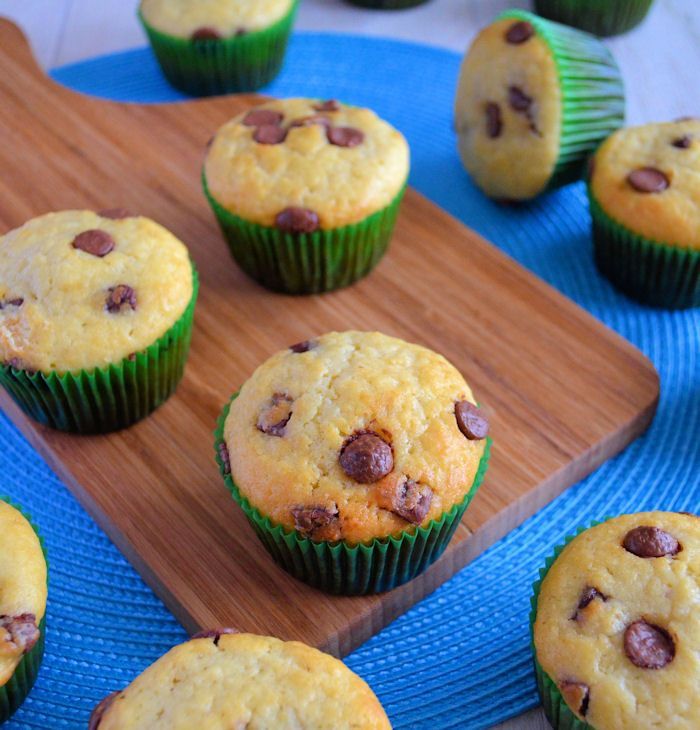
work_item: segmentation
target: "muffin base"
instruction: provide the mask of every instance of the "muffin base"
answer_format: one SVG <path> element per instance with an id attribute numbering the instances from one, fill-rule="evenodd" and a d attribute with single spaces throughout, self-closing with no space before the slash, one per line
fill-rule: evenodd
<path id="1" fill-rule="evenodd" d="M 215 95 L 258 90 L 271 82 L 278 74 L 282 66 L 298 6 L 298 0 L 295 0 L 288 14 L 269 27 L 239 36 L 214 40 L 201 40 L 195 41 L 166 34 L 149 25 L 139 10 L 138 15 L 148 37 L 163 74 L 172 86 L 190 95 L 197 96 Z"/>
<path id="2" fill-rule="evenodd" d="M 198 274 L 193 264 L 193 293 L 187 308 L 175 324 L 153 344 L 133 357 L 103 368 L 73 372 L 31 372 L 4 364 L 0 365 L 0 383 L 23 411 L 30 417 L 43 425 L 60 430 L 86 434 L 105 433 L 124 428 L 147 416 L 165 401 L 174 391 L 182 377 L 190 346 L 194 312 L 198 291 Z"/>
<path id="3" fill-rule="evenodd" d="M 486 447 L 470 490 L 462 500 L 439 518 L 410 532 L 403 532 L 400 537 L 376 538 L 369 543 L 351 545 L 344 542 L 316 542 L 293 530 L 276 525 L 249 502 L 242 494 L 229 473 L 225 472 L 218 448 L 224 443 L 224 425 L 236 393 L 225 407 L 218 420 L 215 435 L 215 451 L 220 473 L 233 498 L 241 508 L 261 541 L 274 560 L 294 577 L 328 593 L 346 595 L 364 595 L 388 591 L 415 578 L 440 557 L 453 535 L 464 513 L 480 486 L 486 472 L 490 455 L 491 439 L 487 439 Z"/>
<path id="4" fill-rule="evenodd" d="M 535 0 L 535 6 L 536 12 L 544 17 L 567 25 L 572 26 L 599 36 L 610 36 L 624 33 L 641 23 L 646 16 L 654 0 L 591 0 L 583 6 L 580 0 Z"/>
<path id="5" fill-rule="evenodd" d="M 624 124 L 625 102 L 623 81 L 619 70 L 610 52 L 599 40 L 577 30 L 546 20 L 526 11 L 510 10 L 500 15 L 498 19 L 509 18 L 531 23 L 550 49 L 558 71 L 562 96 L 562 114 L 558 157 L 549 179 L 541 193 L 552 190 L 581 178 L 585 170 L 588 156 L 606 138 Z"/>
<path id="6" fill-rule="evenodd" d="M 204 172 L 202 178 L 204 190 L 234 259 L 247 275 L 270 290 L 295 295 L 327 292 L 347 286 L 369 274 L 381 260 L 389 245 L 405 190 L 405 185 L 389 205 L 354 224 L 307 234 L 289 234 L 276 229 L 249 222 L 225 209 L 210 193 Z"/>
<path id="7" fill-rule="evenodd" d="M 626 295 L 644 304 L 665 309 L 682 309 L 700 306 L 700 250 L 682 248 L 649 239 L 630 231 L 607 214 L 594 196 L 589 186 L 588 193 L 592 223 L 595 262 L 599 271 Z"/>

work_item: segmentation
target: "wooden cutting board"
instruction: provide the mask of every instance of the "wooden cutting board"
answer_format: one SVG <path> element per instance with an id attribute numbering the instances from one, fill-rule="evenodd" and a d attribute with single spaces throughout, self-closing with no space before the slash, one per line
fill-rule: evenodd
<path id="1" fill-rule="evenodd" d="M 221 625 L 308 642 L 340 656 L 348 653 L 565 489 L 622 449 L 649 425 L 658 399 L 658 378 L 650 362 L 631 345 L 416 192 L 409 190 L 389 254 L 371 276 L 347 290 L 316 297 L 293 298 L 269 293 L 246 278 L 232 262 L 201 191 L 199 175 L 205 143 L 220 124 L 255 101 L 249 96 L 145 106 L 110 103 L 75 94 L 52 83 L 36 65 L 18 28 L 0 20 L 0 166 L 0 227 L 8 230 L 39 214 L 55 209 L 126 207 L 162 222 L 190 246 L 202 279 L 192 351 L 184 380 L 175 396 L 149 419 L 125 431 L 104 437 L 79 437 L 53 432 L 29 422 L 1 390 L 0 404 L 188 630 Z M 272 562 L 223 486 L 213 459 L 213 428 L 221 407 L 260 362 L 279 349 L 325 331 L 350 328 L 379 330 L 440 350 L 464 373 L 491 419 L 494 448 L 487 479 L 442 559 L 420 578 L 386 595 L 348 598 L 327 596 L 292 579 Z"/>

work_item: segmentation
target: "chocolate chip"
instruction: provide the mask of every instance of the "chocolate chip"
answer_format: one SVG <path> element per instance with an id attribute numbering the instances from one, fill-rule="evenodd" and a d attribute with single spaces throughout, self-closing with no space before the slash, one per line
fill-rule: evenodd
<path id="1" fill-rule="evenodd" d="M 284 232 L 297 234 L 308 233 L 312 233 L 320 228 L 320 222 L 317 213 L 309 209 L 298 207 L 288 207 L 278 213 L 275 219 L 275 226 L 280 230 Z"/>
<path id="2" fill-rule="evenodd" d="M 299 354 L 307 352 L 317 347 L 318 343 L 313 340 L 307 340 L 297 343 L 293 344 L 289 349 L 294 353 Z"/>
<path id="3" fill-rule="evenodd" d="M 267 109 L 253 109 L 245 116 L 242 122 L 245 126 L 255 127 L 271 125 L 280 125 L 284 118 L 284 115 L 280 112 Z"/>
<path id="4" fill-rule="evenodd" d="M 270 124 L 257 127 L 253 135 L 253 139 L 260 144 L 273 145 L 283 143 L 287 135 L 287 130 L 280 126 Z"/>
<path id="5" fill-rule="evenodd" d="M 508 93 L 509 103 L 512 109 L 519 113 L 523 113 L 528 111 L 532 105 L 533 99 L 529 96 L 518 86 L 509 86 Z"/>
<path id="6" fill-rule="evenodd" d="M 199 41 L 220 40 L 222 37 L 220 33 L 215 29 L 210 27 L 202 27 L 197 29 L 192 33 L 191 38 L 192 41 Z"/>
<path id="7" fill-rule="evenodd" d="M 109 289 L 106 301 L 106 310 L 111 313 L 119 313 L 123 307 L 127 306 L 134 310 L 137 308 L 137 298 L 134 289 L 127 285 L 121 284 Z"/>
<path id="8" fill-rule="evenodd" d="M 486 120 L 486 127 L 489 138 L 496 138 L 500 136 L 502 131 L 502 118 L 500 105 L 494 102 L 488 102 L 485 108 Z"/>
<path id="9" fill-rule="evenodd" d="M 649 167 L 637 169 L 629 173 L 627 177 L 627 183 L 637 191 L 644 193 L 659 193 L 667 189 L 670 185 L 669 178 L 661 171 L 655 168 Z"/>
<path id="10" fill-rule="evenodd" d="M 80 250 L 97 257 L 103 257 L 110 253 L 115 247 L 115 241 L 109 233 L 100 229 L 93 229 L 84 231 L 75 237 L 72 243 L 73 248 Z"/>
<path id="11" fill-rule="evenodd" d="M 17 297 L 12 299 L 6 300 L 0 300 L 0 310 L 4 309 L 9 306 L 17 308 L 23 305 L 24 301 L 23 297 Z"/>
<path id="12" fill-rule="evenodd" d="M 586 716 L 588 711 L 590 699 L 590 690 L 589 686 L 581 682 L 569 680 L 564 680 L 559 686 L 562 695 L 569 706 L 582 717 Z"/>
<path id="13" fill-rule="evenodd" d="M 26 613 L 15 616 L 5 615 L 0 616 L 0 630 L 4 629 L 6 633 L 4 637 L 0 632 L 0 639 L 14 647 L 18 653 L 25 654 L 33 648 L 39 639 L 40 633 L 36 621 L 36 616 L 30 613 Z"/>
<path id="14" fill-rule="evenodd" d="M 318 104 L 313 105 L 313 110 L 321 112 L 335 112 L 340 110 L 341 106 L 339 102 L 334 99 L 330 99 Z"/>
<path id="15" fill-rule="evenodd" d="M 332 541 L 341 539 L 341 532 L 340 519 L 337 505 L 333 504 L 332 507 L 318 506 L 300 506 L 292 507 L 290 511 L 294 519 L 295 529 L 304 535 L 313 539 L 327 540 Z"/>
<path id="16" fill-rule="evenodd" d="M 111 208 L 109 209 L 105 209 L 98 211 L 97 215 L 98 215 L 104 218 L 117 220 L 124 219 L 136 216 L 127 209 L 123 208 Z"/>
<path id="17" fill-rule="evenodd" d="M 587 608 L 596 598 L 604 602 L 608 600 L 608 597 L 594 587 L 588 586 L 583 589 L 580 597 L 576 612 L 572 615 L 572 620 L 580 620 L 582 616 L 581 612 Z"/>
<path id="18" fill-rule="evenodd" d="M 290 128 L 303 127 L 317 125 L 328 127 L 332 124 L 331 120 L 327 117 L 318 114 L 316 115 L 311 115 L 293 120 L 290 124 Z"/>
<path id="19" fill-rule="evenodd" d="M 455 415 L 457 423 L 459 429 L 466 438 L 470 440 L 481 440 L 485 438 L 489 431 L 489 425 L 487 420 L 478 407 L 468 401 L 464 400 L 455 403 Z"/>
<path id="20" fill-rule="evenodd" d="M 246 35 L 247 35 L 248 31 L 245 27 L 238 27 L 235 32 L 235 37 L 240 37 Z"/>
<path id="21" fill-rule="evenodd" d="M 217 646 L 222 635 L 236 634 L 241 633 L 237 630 L 232 628 L 221 627 L 219 628 L 203 630 L 192 635 L 191 640 L 207 638 L 214 638 L 213 644 Z"/>
<path id="22" fill-rule="evenodd" d="M 293 413 L 292 408 L 293 401 L 291 397 L 282 393 L 275 393 L 263 408 L 260 413 L 257 423 L 257 428 L 264 433 L 272 436 L 281 437 L 285 435 L 286 427 Z"/>
<path id="23" fill-rule="evenodd" d="M 130 362 L 135 362 L 137 357 L 137 355 L 135 352 L 129 354 L 126 359 Z"/>
<path id="24" fill-rule="evenodd" d="M 421 484 L 411 479 L 408 479 L 397 486 L 391 511 L 407 521 L 416 524 L 421 524 L 425 518 L 429 511 L 433 495 L 433 491 L 429 486 Z"/>
<path id="25" fill-rule="evenodd" d="M 687 149 L 691 147 L 692 143 L 692 139 L 691 135 L 684 135 L 673 140 L 671 144 L 675 147 L 681 149 Z"/>
<path id="26" fill-rule="evenodd" d="M 114 691 L 99 702 L 97 706 L 93 710 L 89 720 L 88 730 L 98 730 L 100 724 L 105 714 L 120 693 L 120 691 Z"/>
<path id="27" fill-rule="evenodd" d="M 675 644 L 671 636 L 665 629 L 647 622 L 642 619 L 631 623 L 627 628 L 624 635 L 624 649 L 627 656 L 633 664 L 641 668 L 650 669 L 659 669 L 670 663 L 675 657 Z"/>
<path id="28" fill-rule="evenodd" d="M 629 552 L 639 557 L 646 558 L 655 558 L 675 555 L 680 551 L 681 547 L 677 539 L 667 532 L 657 527 L 649 526 L 640 526 L 629 531 L 623 541 L 623 547 Z"/>
<path id="29" fill-rule="evenodd" d="M 363 142 L 364 138 L 364 133 L 360 130 L 350 127 L 329 127 L 326 132 L 328 141 L 332 144 L 339 147 L 352 148 L 357 146 Z"/>
<path id="30" fill-rule="evenodd" d="M 519 21 L 511 25 L 505 35 L 506 41 L 511 44 L 522 44 L 531 38 L 534 34 L 535 30 L 532 24 L 526 21 Z"/>
<path id="31" fill-rule="evenodd" d="M 392 449 L 389 444 L 374 432 L 363 432 L 352 436 L 347 440 L 341 450 L 339 459 L 341 467 L 349 477 L 360 483 L 366 484 L 375 482 L 381 479 L 392 471 L 394 466 Z"/>
<path id="32" fill-rule="evenodd" d="M 226 443 L 220 442 L 218 446 L 218 453 L 221 461 L 224 474 L 231 474 L 230 457 L 229 452 Z"/>

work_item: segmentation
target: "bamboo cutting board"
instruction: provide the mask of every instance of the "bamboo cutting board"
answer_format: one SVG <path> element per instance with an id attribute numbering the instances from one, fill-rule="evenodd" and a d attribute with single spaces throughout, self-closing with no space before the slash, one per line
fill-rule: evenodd
<path id="1" fill-rule="evenodd" d="M 184 380 L 175 396 L 150 418 L 125 431 L 103 437 L 78 437 L 49 431 L 28 421 L 1 390 L 0 404 L 187 629 L 226 625 L 249 631 L 298 639 L 343 656 L 568 487 L 620 450 L 647 427 L 658 399 L 658 378 L 650 362 L 631 345 L 417 193 L 409 190 L 389 254 L 371 276 L 350 289 L 318 297 L 293 298 L 269 293 L 246 278 L 232 262 L 200 189 L 199 175 L 205 143 L 219 125 L 254 101 L 246 96 L 154 106 L 116 104 L 84 97 L 53 84 L 37 67 L 19 30 L 0 20 L 0 166 L 0 225 L 5 231 L 38 214 L 57 209 L 127 207 L 164 223 L 189 245 L 202 279 L 192 351 Z M 466 376 L 491 419 L 494 448 L 487 479 L 442 559 L 420 578 L 386 595 L 349 598 L 327 596 L 292 579 L 271 561 L 221 482 L 213 457 L 213 427 L 223 404 L 260 362 L 276 350 L 330 329 L 378 329 L 442 351 Z"/>

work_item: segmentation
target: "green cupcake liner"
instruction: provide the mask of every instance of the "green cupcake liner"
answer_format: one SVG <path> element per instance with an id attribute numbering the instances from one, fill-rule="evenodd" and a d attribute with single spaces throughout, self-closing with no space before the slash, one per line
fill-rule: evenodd
<path id="1" fill-rule="evenodd" d="M 310 294 L 326 292 L 347 286 L 367 275 L 380 261 L 389 246 L 405 189 L 405 185 L 387 207 L 354 224 L 307 234 L 290 234 L 277 229 L 249 222 L 232 213 L 219 204 L 209 190 L 204 172 L 202 178 L 204 190 L 235 261 L 249 276 L 268 289 L 289 294 Z"/>
<path id="2" fill-rule="evenodd" d="M 575 27 L 599 36 L 610 36 L 626 32 L 641 23 L 647 14 L 654 0 L 585 0 L 535 0 L 535 8 L 536 12 L 546 18 Z"/>
<path id="3" fill-rule="evenodd" d="M 631 231 L 608 215 L 594 196 L 589 185 L 588 191 L 592 224 L 595 262 L 600 272 L 625 294 L 644 304 L 667 309 L 681 309 L 700 306 L 700 250 L 679 247 L 648 239 Z"/>
<path id="4" fill-rule="evenodd" d="M 592 522 L 588 527 L 580 527 L 574 535 L 567 536 L 562 544 L 558 545 L 551 556 L 545 562 L 544 568 L 540 569 L 539 578 L 533 585 L 533 595 L 531 599 L 531 609 L 529 618 L 531 646 L 537 685 L 540 697 L 546 716 L 554 730 L 595 730 L 592 725 L 578 718 L 565 701 L 557 685 L 541 666 L 537 657 L 534 640 L 534 629 L 537 613 L 538 600 L 543 582 L 551 567 L 564 549 L 575 537 L 590 528 L 603 523 L 605 520 Z"/>
<path id="5" fill-rule="evenodd" d="M 404 9 L 415 7 L 426 3 L 429 0 L 345 0 L 350 4 L 365 8 L 385 10 Z"/>
<path id="6" fill-rule="evenodd" d="M 400 537 L 376 538 L 369 543 L 352 545 L 342 542 L 316 542 L 303 536 L 299 532 L 276 525 L 249 502 L 241 493 L 230 474 L 226 473 L 220 454 L 220 445 L 224 444 L 224 425 L 236 393 L 225 407 L 218 420 L 215 435 L 216 460 L 225 483 L 237 503 L 242 509 L 259 538 L 274 560 L 297 579 L 329 593 L 347 595 L 363 595 L 388 591 L 415 578 L 440 557 L 453 535 L 465 511 L 482 483 L 489 461 L 491 442 L 489 437 L 472 486 L 464 499 L 439 518 L 410 532 L 404 532 Z"/>
<path id="7" fill-rule="evenodd" d="M 7 721 L 22 704 L 29 694 L 36 680 L 44 654 L 45 644 L 46 616 L 44 616 L 39 626 L 40 634 L 39 639 L 31 651 L 24 655 L 8 682 L 0 688 L 0 725 Z M 10 499 L 0 496 L 0 501 L 6 502 L 20 511 L 29 522 L 39 539 L 45 559 L 46 557 L 46 550 L 43 540 L 36 527 L 26 513 Z"/>
<path id="8" fill-rule="evenodd" d="M 169 35 L 159 31 L 147 23 L 140 10 L 138 16 L 145 30 L 162 71 L 169 83 L 187 94 L 198 96 L 254 91 L 268 84 L 278 75 L 284 60 L 288 39 L 292 29 L 298 6 L 298 0 L 294 0 L 291 10 L 281 19 L 269 27 L 228 38 L 213 40 L 193 40 Z"/>
<path id="9" fill-rule="evenodd" d="M 153 344 L 133 357 L 103 368 L 73 372 L 31 372 L 0 363 L 0 383 L 23 411 L 37 422 L 59 430 L 87 434 L 106 433 L 126 427 L 147 416 L 172 394 L 182 377 L 190 346 L 193 319 L 199 284 L 197 272 L 193 265 L 193 294 L 188 306 L 175 324 Z"/>
<path id="10" fill-rule="evenodd" d="M 562 96 L 562 116 L 558 159 L 543 193 L 579 179 L 583 176 L 588 157 L 603 140 L 623 125 L 625 116 L 625 100 L 624 87 L 620 71 L 610 51 L 595 37 L 577 30 L 546 20 L 526 11 L 510 10 L 500 15 L 499 19 L 509 18 L 531 23 L 540 37 L 546 42 L 552 54 L 557 68 Z"/>

